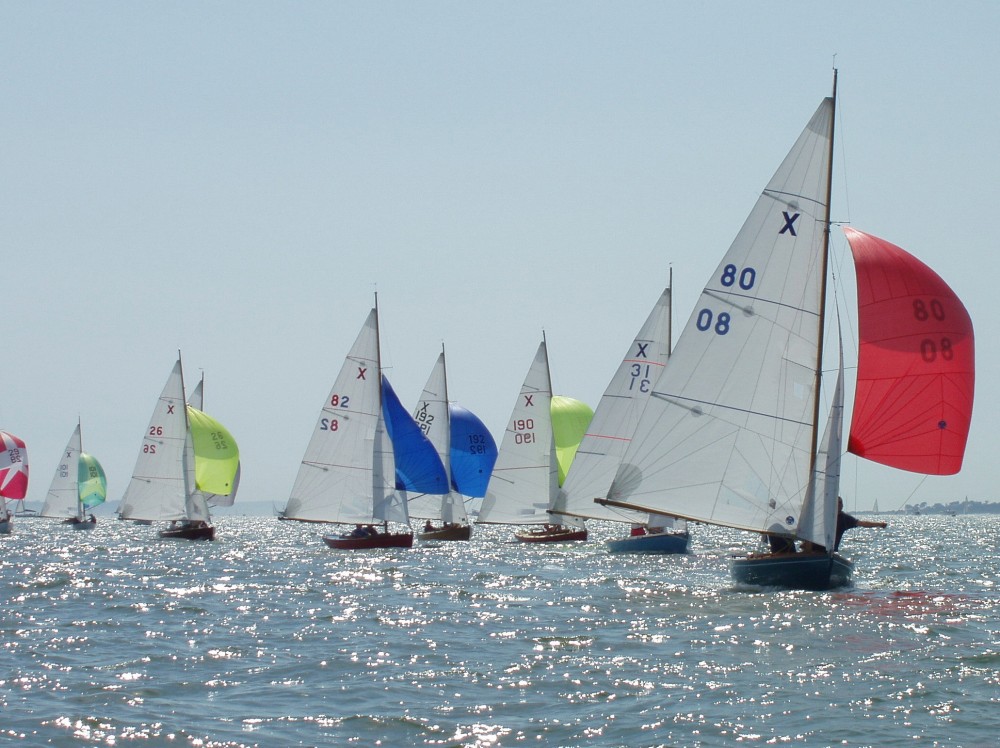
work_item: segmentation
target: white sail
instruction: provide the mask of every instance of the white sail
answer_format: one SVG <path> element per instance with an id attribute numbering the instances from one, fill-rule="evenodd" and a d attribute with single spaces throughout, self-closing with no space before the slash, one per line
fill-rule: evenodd
<path id="1" fill-rule="evenodd" d="M 842 454 L 842 438 L 844 415 L 844 367 L 842 349 L 840 353 L 838 375 L 834 390 L 832 405 L 824 434 L 820 442 L 813 479 L 804 502 L 796 536 L 832 551 L 835 539 Z M 819 497 L 818 503 L 814 497 Z"/>
<path id="2" fill-rule="evenodd" d="M 382 458 L 386 453 L 391 457 L 391 445 L 379 446 L 380 458 L 376 461 L 376 448 L 384 439 L 376 439 L 381 417 L 381 379 L 379 359 L 377 310 L 372 308 L 338 375 L 317 419 L 283 514 L 286 519 L 347 523 L 371 523 L 375 518 L 373 488 L 393 479 L 393 470 L 382 466 Z"/>
<path id="3" fill-rule="evenodd" d="M 443 348 L 436 361 L 413 415 L 415 422 L 434 447 L 442 462 L 446 476 L 451 476 L 450 458 L 451 434 L 447 384 L 447 375 L 445 354 Z M 411 497 L 408 504 L 410 516 L 421 519 L 440 520 L 454 524 L 468 524 L 468 518 L 462 495 L 450 490 L 444 495 L 425 494 Z"/>
<path id="4" fill-rule="evenodd" d="M 196 488 L 196 475 L 195 456 L 192 433 L 189 426 L 185 438 L 183 464 L 185 484 L 187 488 L 187 494 L 185 504 L 185 516 L 187 520 L 205 522 L 207 525 L 210 521 L 210 513 L 206 493 Z M 185 406 L 185 413 L 187 416 L 187 410 Z"/>
<path id="5" fill-rule="evenodd" d="M 549 523 L 548 510 L 558 488 L 557 466 L 555 461 L 550 408 L 552 396 L 546 345 L 543 340 L 529 369 L 507 426 L 477 521 L 481 523 L 522 524 Z"/>
<path id="6" fill-rule="evenodd" d="M 762 194 L 736 238 L 706 286 L 645 409 L 611 491 L 629 507 L 739 528 L 795 535 L 811 474 L 818 379 L 818 360 L 830 152 L 832 145 L 833 99 L 825 99 Z"/>
<path id="7" fill-rule="evenodd" d="M 82 519 L 79 510 L 78 467 L 82 446 L 81 426 L 78 422 L 68 442 L 57 467 L 40 514 L 45 517 L 65 518 L 78 517 Z"/>
<path id="8" fill-rule="evenodd" d="M 595 500 L 607 497 L 649 397 L 665 366 L 670 354 L 671 288 L 666 288 L 660 296 L 621 362 L 599 403 L 589 427 L 579 447 L 553 508 L 556 520 L 565 521 L 565 515 L 644 524 L 647 516 L 616 507 L 597 504 Z M 628 498 L 615 495 L 608 498 L 624 501 Z"/>
<path id="9" fill-rule="evenodd" d="M 373 519 L 385 522 L 391 521 L 409 525 L 409 513 L 405 493 L 395 489 L 395 468 L 393 447 L 387 431 L 382 413 L 380 412 L 377 421 L 374 442 L 373 456 L 371 513 Z"/>
<path id="10" fill-rule="evenodd" d="M 186 500 L 193 481 L 188 471 L 193 462 L 185 453 L 189 436 L 188 432 L 181 360 L 178 358 L 158 400 L 144 435 L 131 480 L 121 501 L 120 514 L 123 519 L 158 520 L 180 520 L 187 517 Z"/>

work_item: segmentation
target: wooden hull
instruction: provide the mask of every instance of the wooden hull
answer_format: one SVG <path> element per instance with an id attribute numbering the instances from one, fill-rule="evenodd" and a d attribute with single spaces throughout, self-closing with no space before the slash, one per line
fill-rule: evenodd
<path id="1" fill-rule="evenodd" d="M 331 548 L 345 550 L 355 550 L 389 548 L 412 548 L 414 534 L 406 533 L 379 533 L 378 535 L 365 537 L 339 536 L 329 535 L 323 536 L 324 543 Z"/>
<path id="2" fill-rule="evenodd" d="M 635 536 L 608 541 L 607 545 L 610 553 L 678 554 L 688 553 L 689 544 L 689 533 L 660 533 Z"/>
<path id="3" fill-rule="evenodd" d="M 438 528 L 430 531 L 425 531 L 418 534 L 417 538 L 422 541 L 470 541 L 472 529 L 470 525 L 452 525 L 454 526 Z"/>
<path id="4" fill-rule="evenodd" d="M 524 533 L 518 533 L 514 536 L 519 542 L 534 543 L 562 542 L 579 541 L 586 541 L 588 537 L 588 532 L 585 528 L 581 529 L 560 527 L 555 529 L 535 530 Z"/>
<path id="5" fill-rule="evenodd" d="M 838 554 L 830 556 L 824 553 L 796 553 L 776 555 L 763 554 L 733 559 L 731 570 L 734 581 L 740 584 L 759 586 L 822 591 L 850 585 L 853 571 L 853 564 Z"/>
<path id="6" fill-rule="evenodd" d="M 183 526 L 179 527 L 166 529 L 159 532 L 159 537 L 166 539 L 201 540 L 213 541 L 215 538 L 215 530 L 214 526 L 204 526 L 198 527 Z"/>

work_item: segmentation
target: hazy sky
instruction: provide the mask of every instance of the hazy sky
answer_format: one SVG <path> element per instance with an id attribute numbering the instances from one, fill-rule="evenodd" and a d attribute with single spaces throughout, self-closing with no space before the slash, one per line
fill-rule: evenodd
<path id="1" fill-rule="evenodd" d="M 0 212 L 5 312 L 0 427 L 26 439 L 31 460 L 30 500 L 41 500 L 79 415 L 86 449 L 103 461 L 115 507 L 128 481 L 154 403 L 181 348 L 189 384 L 206 372 L 206 410 L 227 425 L 242 447 L 242 501 L 285 503 L 316 416 L 378 290 L 384 362 L 399 397 L 412 407 L 444 342 L 452 397 L 484 419 L 498 441 L 544 328 L 555 391 L 594 405 L 674 268 L 676 331 L 784 154 L 830 88 L 835 55 L 840 78 L 833 217 L 903 246 L 938 271 L 965 301 L 977 330 L 978 388 L 969 448 L 959 476 L 929 479 L 848 459 L 842 489 L 849 506 L 895 508 L 909 500 L 994 499 L 998 393 L 996 218 L 1000 196 L 998 3 L 608 2 L 1 2 L 0 8 Z M 845 242 L 837 232 L 835 264 L 848 287 L 854 276 Z"/>

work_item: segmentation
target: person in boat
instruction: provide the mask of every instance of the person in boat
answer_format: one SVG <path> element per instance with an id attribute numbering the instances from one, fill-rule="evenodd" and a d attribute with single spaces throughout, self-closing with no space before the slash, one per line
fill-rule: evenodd
<path id="1" fill-rule="evenodd" d="M 770 548 L 770 553 L 778 555 L 783 554 L 791 554 L 796 553 L 796 548 L 793 539 L 787 537 L 770 534 L 767 536 Z"/>
<path id="2" fill-rule="evenodd" d="M 89 516 L 89 520 L 91 523 L 96 525 L 97 521 L 95 516 L 92 512 Z"/>
<path id="3" fill-rule="evenodd" d="M 368 536 L 373 537 L 378 535 L 378 531 L 374 525 L 369 524 L 366 528 L 367 534 Z"/>
<path id="4" fill-rule="evenodd" d="M 887 522 L 883 521 L 877 521 L 861 520 L 843 511 L 843 501 L 841 497 L 838 497 L 838 510 L 836 528 L 834 551 L 838 551 L 843 535 L 847 530 L 859 527 L 872 528 L 879 528 L 883 529 L 887 527 Z M 803 543 L 803 551 L 808 552 L 813 552 L 826 553 L 826 548 L 821 545 Z"/>
<path id="5" fill-rule="evenodd" d="M 361 538 L 368 537 L 368 530 L 360 524 L 356 524 L 354 530 L 350 533 L 348 537 Z"/>
<path id="6" fill-rule="evenodd" d="M 423 528 L 425 532 L 431 532 L 435 529 L 430 519 L 428 519 L 425 524 Z"/>
<path id="7" fill-rule="evenodd" d="M 883 529 L 887 527 L 887 522 L 883 521 L 877 521 L 861 520 L 843 511 L 843 501 L 841 497 L 838 497 L 838 510 L 834 551 L 838 550 L 843 535 L 846 530 L 858 527 L 875 528 L 879 528 Z"/>
<path id="8" fill-rule="evenodd" d="M 634 537 L 638 537 L 643 536 L 647 534 L 646 528 L 640 525 L 636 525 L 631 528 L 630 532 L 630 536 Z"/>

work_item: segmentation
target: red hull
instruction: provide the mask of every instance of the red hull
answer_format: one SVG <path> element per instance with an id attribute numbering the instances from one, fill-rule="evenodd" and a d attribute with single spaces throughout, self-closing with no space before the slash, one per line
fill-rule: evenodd
<path id="1" fill-rule="evenodd" d="M 519 542 L 533 543 L 558 542 L 581 541 L 586 541 L 588 537 L 588 531 L 585 529 L 580 530 L 567 528 L 558 528 L 554 530 L 531 531 L 526 533 L 521 533 L 514 535 Z"/>
<path id="2" fill-rule="evenodd" d="M 413 543 L 413 534 L 394 534 L 382 533 L 376 536 L 362 537 L 324 536 L 323 539 L 327 546 L 334 549 L 351 550 L 356 550 L 382 548 L 411 548 Z"/>

